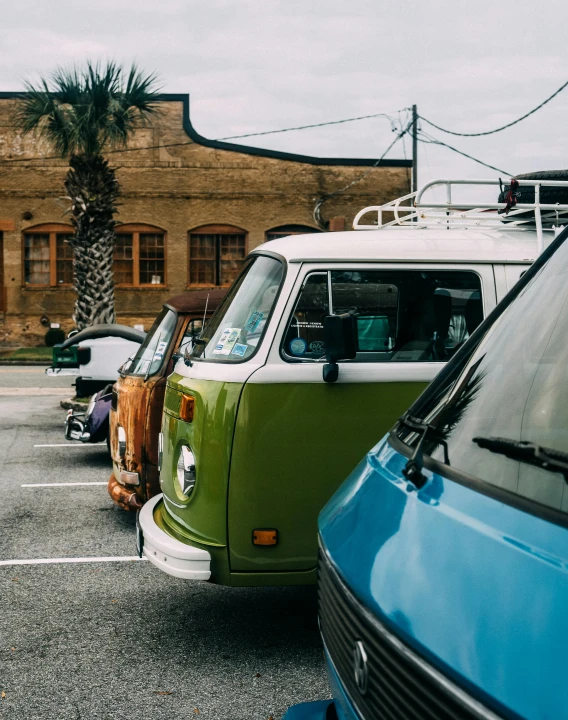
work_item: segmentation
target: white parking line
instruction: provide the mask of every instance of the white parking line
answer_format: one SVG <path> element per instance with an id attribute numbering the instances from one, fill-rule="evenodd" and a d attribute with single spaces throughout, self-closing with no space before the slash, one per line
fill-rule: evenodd
<path id="1" fill-rule="evenodd" d="M 22 484 L 21 487 L 57 487 L 80 486 L 107 486 L 109 482 L 68 482 L 66 483 L 48 483 L 26 484 Z"/>
<path id="2" fill-rule="evenodd" d="M 109 556 L 105 557 L 94 557 L 72 558 L 35 559 L 7 560 L 0 561 L 0 566 L 33 565 L 55 564 L 72 563 L 85 563 L 112 562 L 145 561 L 145 557 L 140 558 L 137 556 Z"/>
<path id="3" fill-rule="evenodd" d="M 60 443 L 58 444 L 37 444 L 33 445 L 34 448 L 57 447 L 75 447 L 73 448 L 82 447 L 94 447 L 103 446 L 103 443 Z"/>

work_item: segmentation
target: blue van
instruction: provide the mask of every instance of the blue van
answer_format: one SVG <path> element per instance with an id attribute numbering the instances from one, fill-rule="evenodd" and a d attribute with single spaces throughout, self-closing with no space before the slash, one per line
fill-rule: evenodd
<path id="1" fill-rule="evenodd" d="M 568 253 L 568 228 L 551 244 L 384 439 L 368 454 L 320 514 L 319 611 L 333 700 L 297 705 L 286 712 L 285 720 L 460 719 L 522 718 L 540 720 L 568 717 L 568 482 Z"/>

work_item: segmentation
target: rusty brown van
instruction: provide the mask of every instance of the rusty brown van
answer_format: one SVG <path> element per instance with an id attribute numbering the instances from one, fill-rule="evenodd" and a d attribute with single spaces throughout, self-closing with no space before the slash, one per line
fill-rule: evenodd
<path id="1" fill-rule="evenodd" d="M 176 360 L 175 354 L 183 353 L 185 346 L 201 329 L 204 318 L 211 316 L 226 293 L 228 288 L 187 292 L 172 298 L 166 302 L 136 354 L 121 367 L 120 376 L 113 388 L 110 422 L 110 442 L 113 470 L 108 482 L 108 491 L 114 503 L 127 510 L 138 510 L 144 502 L 159 492 L 158 441 L 167 377 L 171 372 Z"/>

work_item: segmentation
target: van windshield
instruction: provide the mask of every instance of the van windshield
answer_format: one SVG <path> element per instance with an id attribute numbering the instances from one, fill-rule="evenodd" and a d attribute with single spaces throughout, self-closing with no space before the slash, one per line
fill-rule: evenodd
<path id="1" fill-rule="evenodd" d="M 408 413 L 429 423 L 437 430 L 427 434 L 423 444 L 425 454 L 444 463 L 444 444 L 451 467 L 523 497 L 563 512 L 568 512 L 568 485 L 562 472 L 523 459 L 520 449 L 530 453 L 524 443 L 539 445 L 548 452 L 568 452 L 568 320 L 568 241 L 564 243 L 487 330 L 479 342 L 473 344 L 471 352 L 440 377 Z M 409 446 L 415 446 L 420 438 L 408 428 L 401 425 L 396 433 Z M 495 439 L 507 440 L 507 453 L 502 452 Z"/>
<path id="2" fill-rule="evenodd" d="M 234 363 L 249 359 L 260 346 L 284 275 L 284 265 L 278 260 L 271 257 L 257 255 L 248 258 L 241 272 L 234 282 L 222 304 L 205 327 L 202 335 L 193 345 L 191 358 L 215 362 Z"/>
<path id="3" fill-rule="evenodd" d="M 136 354 L 125 371 L 130 375 L 140 375 L 148 377 L 158 372 L 162 365 L 177 323 L 177 314 L 170 309 L 164 308 L 159 314 Z"/>

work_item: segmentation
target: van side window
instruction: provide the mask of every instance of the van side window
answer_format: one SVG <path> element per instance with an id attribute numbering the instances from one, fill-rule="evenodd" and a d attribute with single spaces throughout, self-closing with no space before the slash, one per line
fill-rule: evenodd
<path id="1" fill-rule="evenodd" d="M 319 360 L 326 354 L 323 342 L 323 318 L 328 314 L 352 313 L 355 317 L 358 337 L 356 362 L 446 362 L 463 343 L 483 319 L 480 276 L 470 271 L 388 270 L 375 271 L 353 270 L 311 273 L 306 279 L 285 336 L 282 350 L 286 360 Z M 331 281 L 331 294 L 327 287 Z"/>
<path id="2" fill-rule="evenodd" d="M 284 338 L 283 351 L 289 357 L 297 359 L 321 359 L 325 354 L 323 339 L 323 318 L 329 314 L 329 299 L 328 272 L 308 274 L 302 288 Z"/>

